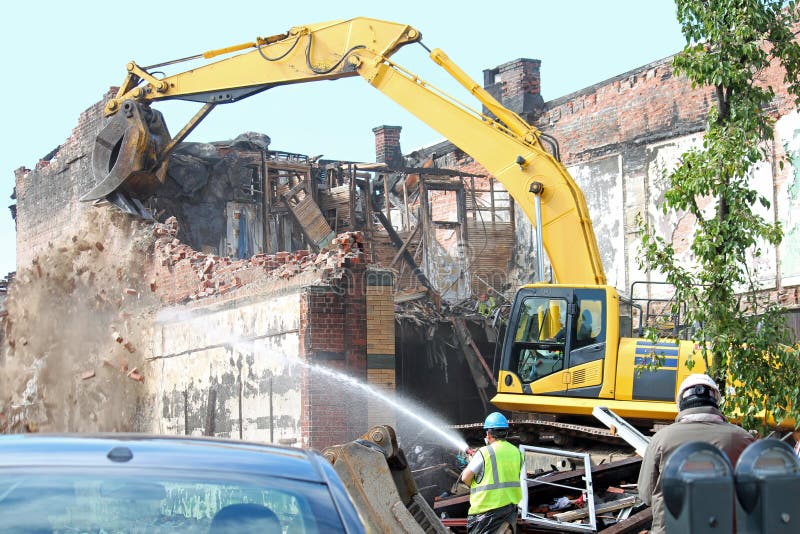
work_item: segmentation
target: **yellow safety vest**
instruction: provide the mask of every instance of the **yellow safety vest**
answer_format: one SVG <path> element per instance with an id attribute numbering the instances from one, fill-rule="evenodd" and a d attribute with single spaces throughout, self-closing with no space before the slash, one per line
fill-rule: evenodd
<path id="1" fill-rule="evenodd" d="M 522 454 L 518 448 L 506 441 L 500 440 L 488 446 L 482 447 L 478 452 L 483 456 L 483 473 L 479 481 L 473 479 L 470 489 L 470 502 L 469 515 L 479 514 L 511 504 L 518 504 L 522 498 L 522 492 L 520 484 L 520 476 L 523 459 Z"/>

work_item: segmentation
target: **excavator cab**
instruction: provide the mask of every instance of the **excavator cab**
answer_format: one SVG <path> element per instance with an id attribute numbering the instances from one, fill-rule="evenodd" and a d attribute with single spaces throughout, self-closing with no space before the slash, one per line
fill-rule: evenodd
<path id="1" fill-rule="evenodd" d="M 605 288 L 554 286 L 527 286 L 519 291 L 513 304 L 502 354 L 500 381 L 497 392 L 516 392 L 524 395 L 539 394 L 595 397 L 599 395 L 603 380 L 603 369 L 607 346 L 607 297 Z"/>
<path id="2" fill-rule="evenodd" d="M 159 111 L 153 109 L 146 103 L 127 100 L 122 105 L 120 111 L 113 115 L 95 140 L 92 157 L 92 169 L 96 181 L 95 186 L 81 197 L 80 201 L 91 201 L 106 198 L 116 203 L 117 198 L 124 195 L 128 201 L 148 198 L 164 182 L 167 166 L 162 155 L 171 138 L 162 115 Z"/>
<path id="3" fill-rule="evenodd" d="M 579 286 L 536 284 L 520 288 L 513 303 L 502 351 L 497 393 L 491 402 L 502 409 L 518 412 L 556 414 L 560 416 L 588 418 L 595 407 L 603 406 L 611 409 L 620 416 L 646 424 L 674 419 L 678 409 L 674 402 L 676 385 L 692 372 L 702 372 L 705 368 L 693 342 L 686 340 L 631 337 L 633 304 L 629 299 L 623 299 L 612 286 Z M 695 366 L 691 371 L 686 365 L 688 358 L 694 358 Z M 641 369 L 643 365 L 654 364 L 655 368 Z"/>

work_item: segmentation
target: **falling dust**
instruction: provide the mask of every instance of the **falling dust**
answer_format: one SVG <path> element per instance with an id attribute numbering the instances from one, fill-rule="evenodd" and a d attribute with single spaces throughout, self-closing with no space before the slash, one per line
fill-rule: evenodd
<path id="1" fill-rule="evenodd" d="M 384 408 L 388 408 L 394 412 L 397 418 L 396 432 L 400 447 L 405 448 L 421 442 L 438 444 L 459 451 L 464 451 L 468 446 L 464 439 L 454 431 L 449 429 L 447 423 L 430 410 L 395 393 L 387 394 L 352 376 L 328 367 L 285 355 L 272 352 L 268 353 L 258 349 L 248 342 L 235 341 L 230 344 L 238 350 L 259 353 L 261 357 L 277 360 L 284 365 L 301 366 L 325 380 L 331 396 L 341 400 L 346 405 L 348 414 L 356 414 L 361 413 L 368 402 L 377 402 Z"/>
<path id="2" fill-rule="evenodd" d="M 109 431 L 134 431 L 141 398 L 144 330 L 148 327 L 145 310 L 153 298 L 140 273 L 153 244 L 151 224 L 133 219 L 111 207 L 98 207 L 83 212 L 76 232 L 66 243 L 52 244 L 26 268 L 19 271 L 9 288 L 4 343 L 0 350 L 0 434 L 30 431 L 66 432 Z"/>

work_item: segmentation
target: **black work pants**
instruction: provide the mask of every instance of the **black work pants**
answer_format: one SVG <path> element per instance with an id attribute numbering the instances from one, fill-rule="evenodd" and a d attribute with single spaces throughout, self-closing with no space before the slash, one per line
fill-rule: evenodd
<path id="1" fill-rule="evenodd" d="M 478 514 L 468 516 L 467 523 L 468 534 L 494 534 L 502 525 L 507 524 L 511 527 L 513 533 L 517 533 L 517 506 L 513 503 L 502 507 Z"/>

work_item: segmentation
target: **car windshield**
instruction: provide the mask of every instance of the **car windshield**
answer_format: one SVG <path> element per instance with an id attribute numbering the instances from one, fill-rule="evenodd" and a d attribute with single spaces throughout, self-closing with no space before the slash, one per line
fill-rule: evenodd
<path id="1" fill-rule="evenodd" d="M 156 471 L 126 469 L 116 472 L 112 469 L 26 469 L 4 470 L 0 477 L 0 524 L 3 532 L 112 534 L 133 533 L 201 532 L 210 534 L 255 532 L 304 533 L 340 532 L 345 531 L 326 485 L 311 482 L 226 473 L 198 474 L 172 471 L 168 469 Z"/>

